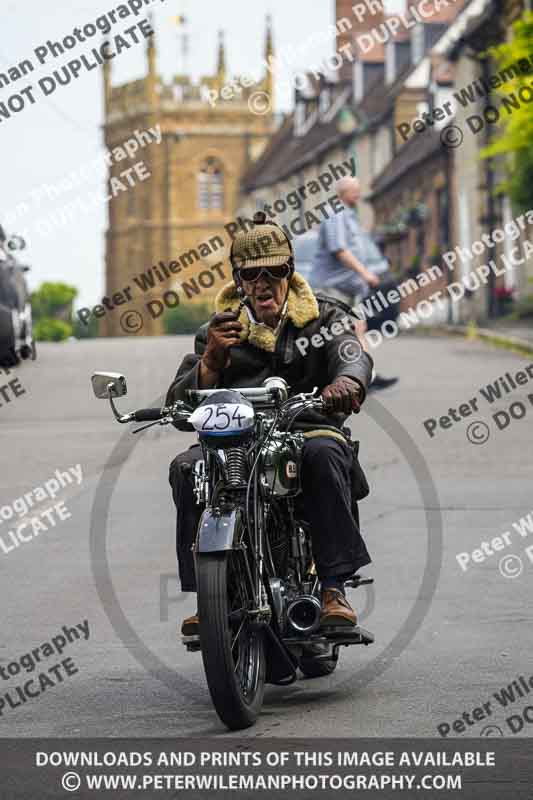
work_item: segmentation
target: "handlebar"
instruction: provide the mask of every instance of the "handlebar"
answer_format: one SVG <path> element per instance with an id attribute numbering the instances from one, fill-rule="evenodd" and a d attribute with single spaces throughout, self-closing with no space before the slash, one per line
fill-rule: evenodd
<path id="1" fill-rule="evenodd" d="M 186 421 L 193 411 L 191 407 L 181 401 L 179 401 L 169 407 L 140 409 L 123 416 L 116 415 L 119 422 L 160 422 L 164 424 L 174 421 Z M 236 390 L 253 403 L 257 403 L 260 406 L 274 406 L 276 399 L 276 390 L 263 387 L 249 387 Z M 309 409 L 313 408 L 320 410 L 324 410 L 324 402 L 322 397 L 318 397 L 311 394 L 299 394 L 287 399 L 280 407 L 286 412 L 307 406 Z M 204 390 L 188 390 L 187 395 L 196 404 L 220 391 L 220 389 L 208 389 Z"/>
<path id="2" fill-rule="evenodd" d="M 138 422 L 145 422 L 158 421 L 164 416 L 168 409 L 160 408 L 145 408 L 133 412 L 133 421 Z"/>

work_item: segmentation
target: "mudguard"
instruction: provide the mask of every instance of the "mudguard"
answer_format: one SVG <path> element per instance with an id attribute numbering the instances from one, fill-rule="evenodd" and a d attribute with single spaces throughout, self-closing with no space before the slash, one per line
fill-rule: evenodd
<path id="1" fill-rule="evenodd" d="M 203 513 L 200 519 L 196 547 L 196 552 L 221 552 L 231 550 L 236 543 L 238 532 L 241 526 L 241 518 L 240 509 L 236 509 L 226 512 L 219 512 L 215 514 L 212 509 L 206 509 Z"/>

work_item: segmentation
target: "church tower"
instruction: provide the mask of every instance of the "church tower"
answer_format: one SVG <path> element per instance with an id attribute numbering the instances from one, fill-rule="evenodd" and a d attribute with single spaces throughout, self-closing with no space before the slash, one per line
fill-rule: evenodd
<path id="1" fill-rule="evenodd" d="M 168 84 L 157 74 L 157 50 L 155 33 L 148 39 L 146 48 L 147 74 L 143 79 L 112 87 L 110 61 L 103 67 L 105 123 L 104 134 L 106 148 L 117 153 L 128 139 L 143 142 L 133 158 L 124 161 L 113 158 L 108 177 L 108 228 L 106 234 L 106 297 L 128 290 L 133 300 L 107 313 L 100 323 L 103 335 L 157 335 L 163 333 L 163 310 L 174 305 L 209 301 L 231 277 L 227 257 L 230 239 L 223 227 L 233 221 L 237 210 L 240 178 L 247 166 L 261 154 L 273 131 L 272 99 L 274 90 L 271 72 L 267 70 L 259 83 L 248 85 L 228 81 L 226 45 L 223 32 L 219 32 L 215 74 L 201 77 L 195 84 L 187 74 L 176 74 Z M 116 178 L 124 184 L 123 172 L 138 163 L 141 176 L 127 190 L 114 193 L 111 179 Z M 249 98 L 257 91 L 267 92 L 271 100 L 266 113 L 255 113 Z M 273 58 L 272 23 L 267 19 L 266 58 Z"/>

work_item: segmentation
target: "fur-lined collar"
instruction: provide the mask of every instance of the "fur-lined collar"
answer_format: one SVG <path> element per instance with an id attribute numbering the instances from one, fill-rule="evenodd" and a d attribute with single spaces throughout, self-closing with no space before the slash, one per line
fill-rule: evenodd
<path id="1" fill-rule="evenodd" d="M 286 316 L 296 327 L 301 328 L 320 316 L 318 303 L 312 289 L 304 278 L 295 272 L 291 279 L 289 290 Z M 244 307 L 240 312 L 239 321 L 243 327 L 241 334 L 241 341 L 248 341 L 257 347 L 269 352 L 274 352 L 276 344 L 276 332 L 266 326 L 251 321 Z M 215 300 L 215 309 L 217 313 L 229 310 L 236 311 L 239 305 L 240 300 L 235 283 L 231 282 L 221 289 Z"/>

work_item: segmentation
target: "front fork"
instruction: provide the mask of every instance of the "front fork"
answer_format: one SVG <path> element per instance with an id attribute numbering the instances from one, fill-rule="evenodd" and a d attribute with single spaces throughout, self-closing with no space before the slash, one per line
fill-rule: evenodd
<path id="1" fill-rule="evenodd" d="M 193 490 L 197 506 L 198 505 L 208 505 L 209 497 L 209 485 L 206 468 L 205 460 L 201 459 L 194 463 L 193 474 Z"/>
<path id="2" fill-rule="evenodd" d="M 213 463 L 206 469 L 206 460 L 213 457 L 204 451 L 204 459 L 195 462 L 193 470 L 193 488 L 196 504 L 207 506 L 201 517 L 194 549 L 197 554 L 204 552 L 223 552 L 231 550 L 241 550 L 249 589 L 253 598 L 253 608 L 249 610 L 249 614 L 257 619 L 266 621 L 270 619 L 271 611 L 262 579 L 263 562 L 262 541 L 262 517 L 256 501 L 253 516 L 253 526 L 248 544 L 243 534 L 246 516 L 243 511 L 241 498 L 231 505 L 215 497 L 209 479 L 209 474 L 213 474 Z M 256 483 L 254 497 L 258 488 Z"/>

